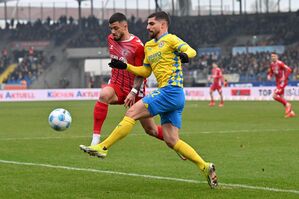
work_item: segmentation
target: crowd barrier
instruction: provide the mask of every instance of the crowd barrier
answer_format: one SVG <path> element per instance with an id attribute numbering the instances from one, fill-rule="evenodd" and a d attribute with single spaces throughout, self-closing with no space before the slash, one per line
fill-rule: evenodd
<path id="1" fill-rule="evenodd" d="M 0 102 L 19 101 L 38 101 L 73 100 L 97 100 L 100 93 L 100 89 L 41 89 L 39 90 L 0 90 Z M 252 87 L 248 88 L 244 87 L 227 87 L 223 89 L 224 100 L 258 100 L 256 101 L 265 100 L 272 100 L 272 97 L 275 87 Z M 186 100 L 208 100 L 210 99 L 208 86 L 204 88 L 202 87 L 184 88 Z M 285 92 L 285 98 L 289 100 L 299 100 L 299 87 L 286 87 Z M 219 96 L 217 92 L 214 92 L 215 99 L 219 99 Z M 149 92 L 155 88 L 150 88 L 146 90 Z"/>

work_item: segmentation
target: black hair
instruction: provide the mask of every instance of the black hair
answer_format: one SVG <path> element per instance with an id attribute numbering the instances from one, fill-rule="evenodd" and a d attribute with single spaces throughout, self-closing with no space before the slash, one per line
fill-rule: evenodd
<path id="1" fill-rule="evenodd" d="M 115 22 L 120 22 L 127 21 L 127 19 L 125 15 L 121 13 L 114 13 L 110 18 L 109 20 L 109 24 L 111 24 Z"/>
<path id="2" fill-rule="evenodd" d="M 270 53 L 272 54 L 279 55 L 277 53 L 273 51 L 273 52 Z"/>
<path id="3" fill-rule="evenodd" d="M 165 12 L 164 11 L 161 11 L 153 13 L 147 17 L 149 18 L 147 19 L 155 17 L 157 20 L 166 20 L 168 27 L 170 24 L 170 19 L 169 15 Z"/>

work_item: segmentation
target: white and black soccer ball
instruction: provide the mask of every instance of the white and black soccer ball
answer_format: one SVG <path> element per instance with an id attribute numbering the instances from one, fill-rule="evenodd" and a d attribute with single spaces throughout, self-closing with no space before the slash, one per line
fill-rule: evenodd
<path id="1" fill-rule="evenodd" d="M 69 112 L 66 110 L 62 108 L 56 108 L 58 109 L 53 110 L 50 114 L 48 118 L 48 122 L 52 129 L 56 130 L 57 131 L 63 131 L 69 128 L 70 128 L 71 122 L 72 122 L 72 118 Z"/>

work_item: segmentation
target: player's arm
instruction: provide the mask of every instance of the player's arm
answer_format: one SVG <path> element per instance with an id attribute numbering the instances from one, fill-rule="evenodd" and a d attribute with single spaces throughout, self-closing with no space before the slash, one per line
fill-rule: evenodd
<path id="1" fill-rule="evenodd" d="M 149 72 L 148 70 L 152 68 L 146 66 L 150 66 L 151 65 L 147 64 L 147 59 L 145 57 L 144 46 L 142 45 L 140 45 L 136 50 L 135 66 L 134 66 L 130 64 L 126 64 L 128 65 L 127 70 L 132 73 L 143 78 L 145 78 L 149 76 L 151 72 L 151 69 Z M 139 69 L 139 70 L 134 67 L 141 68 Z M 145 67 L 147 68 L 142 68 L 141 67 L 145 66 Z M 141 73 L 141 75 L 137 74 L 140 73 Z"/>
<path id="2" fill-rule="evenodd" d="M 144 91 L 140 91 L 141 85 L 143 84 L 144 80 L 144 78 L 140 76 L 135 76 L 133 86 L 130 92 L 127 96 L 125 100 L 124 101 L 124 105 L 127 109 L 127 107 L 131 107 L 135 102 L 136 96 L 138 93 L 138 92 L 142 92 Z M 142 65 L 144 58 L 144 49 L 143 44 L 141 42 L 136 45 L 136 50 L 134 55 L 134 64 L 137 65 Z"/>
<path id="3" fill-rule="evenodd" d="M 144 81 L 144 77 L 138 76 L 136 76 L 134 80 L 133 90 L 134 89 L 136 89 L 138 92 L 140 90 L 141 86 Z M 135 94 L 137 94 L 136 92 Z"/>
<path id="4" fill-rule="evenodd" d="M 288 78 L 288 76 L 292 73 L 292 69 L 288 66 L 282 62 L 282 66 L 285 72 L 286 78 Z"/>
<path id="5" fill-rule="evenodd" d="M 131 107 L 135 102 L 136 96 L 140 90 L 142 84 L 144 80 L 144 78 L 139 76 L 135 76 L 134 80 L 134 84 L 130 92 L 127 96 L 125 100 L 124 101 L 124 105 L 127 109 L 127 107 Z"/>
<path id="6" fill-rule="evenodd" d="M 222 83 L 222 85 L 225 85 L 225 80 L 222 72 L 220 68 L 219 75 L 219 77 Z"/>
<path id="7" fill-rule="evenodd" d="M 196 55 L 197 54 L 195 50 L 186 43 L 184 44 L 186 45 L 181 46 L 180 51 L 182 53 L 183 53 L 187 54 L 188 58 L 194 58 Z"/>
<path id="8" fill-rule="evenodd" d="M 145 78 L 149 77 L 152 71 L 150 66 L 145 65 L 141 66 L 134 66 L 130 64 L 127 64 L 127 68 L 126 68 L 127 70 L 135 75 L 140 76 Z"/>
<path id="9" fill-rule="evenodd" d="M 208 81 L 210 82 L 212 79 L 212 75 L 208 75 Z"/>
<path id="10" fill-rule="evenodd" d="M 292 72 L 292 69 L 288 66 L 282 62 L 281 63 L 281 67 L 283 68 L 285 75 L 286 76 L 282 79 L 281 80 L 281 81 L 284 87 L 285 86 L 287 85 L 287 81 L 289 76 Z"/>
<path id="11" fill-rule="evenodd" d="M 145 63 L 144 62 L 143 66 L 134 66 L 130 64 L 128 64 L 116 59 L 112 59 L 109 65 L 112 68 L 123 69 L 123 70 L 125 69 L 137 76 L 140 76 L 145 78 L 149 77 L 152 71 L 151 67 Z"/>
<path id="12" fill-rule="evenodd" d="M 174 47 L 175 51 L 177 51 L 182 63 L 187 63 L 189 62 L 189 58 L 192 58 L 196 56 L 196 51 L 185 42 L 178 37 L 174 35 L 173 35 L 170 41 L 171 41 L 171 45 Z"/>
<path id="13" fill-rule="evenodd" d="M 122 61 L 116 59 L 112 59 L 110 63 L 109 64 L 110 67 L 115 68 L 121 69 L 125 69 L 137 76 L 140 76 L 145 78 L 149 77 L 152 71 L 152 70 L 148 61 L 147 60 L 146 56 L 145 55 L 143 62 L 143 65 L 141 65 L 142 63 L 140 63 L 140 65 L 136 61 L 137 66 L 136 66 L 122 62 Z"/>
<path id="14" fill-rule="evenodd" d="M 269 67 L 267 74 L 267 79 L 270 80 L 272 79 L 273 73 L 272 67 L 270 65 L 270 69 Z"/>

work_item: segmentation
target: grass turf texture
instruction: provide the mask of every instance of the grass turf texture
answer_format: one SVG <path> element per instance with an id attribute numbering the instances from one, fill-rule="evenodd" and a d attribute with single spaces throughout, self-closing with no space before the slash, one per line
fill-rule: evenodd
<path id="1" fill-rule="evenodd" d="M 1 181 L 0 196 L 6 198 L 103 198 L 107 199 L 124 198 L 189 198 L 285 198 L 298 198 L 299 194 L 299 147 L 298 143 L 299 135 L 298 117 L 285 119 L 283 107 L 276 102 L 226 102 L 223 108 L 214 107 L 210 108 L 207 102 L 187 102 L 183 115 L 183 127 L 181 131 L 181 138 L 192 146 L 206 159 L 215 163 L 220 183 L 220 188 L 216 190 L 211 190 L 192 162 L 181 161 L 177 155 L 162 142 L 146 135 L 139 124 L 135 126 L 131 134 L 113 146 L 105 160 L 90 157 L 79 150 L 79 144 L 90 144 L 94 101 L 74 101 L 72 102 L 35 102 L 13 103 L 0 103 L 0 175 Z M 50 128 L 47 122 L 48 114 L 55 108 L 60 107 L 69 110 L 73 118 L 72 127 L 63 133 L 56 132 Z M 122 118 L 125 110 L 122 106 L 110 106 L 107 120 L 104 124 L 102 136 L 106 137 Z M 169 177 L 174 179 L 159 179 L 140 176 L 143 175 Z M 264 187 L 270 187 L 283 192 L 277 192 L 273 190 L 260 190 Z M 237 187 L 240 185 L 250 185 L 253 189 Z M 299 102 L 293 102 L 294 110 L 299 106 Z M 21 164 L 6 163 L 2 161 L 13 161 Z M 70 170 L 56 166 L 63 166 L 74 169 Z M 21 165 L 24 163 L 33 163 L 37 165 Z M 113 173 L 102 173 L 103 169 Z M 185 178 L 187 182 L 177 181 Z M 139 174 L 133 177 L 128 174 Z M 86 170 L 73 170 L 79 168 Z M 116 173 L 121 171 L 124 175 Z"/>

